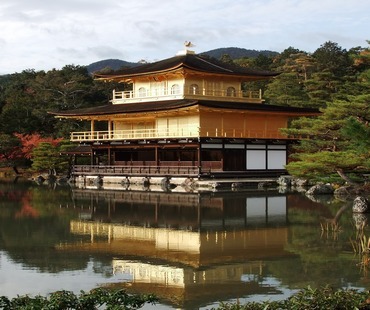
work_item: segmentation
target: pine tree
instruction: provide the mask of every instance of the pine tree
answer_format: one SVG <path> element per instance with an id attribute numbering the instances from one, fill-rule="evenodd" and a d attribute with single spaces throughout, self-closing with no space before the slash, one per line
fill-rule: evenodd
<path id="1" fill-rule="evenodd" d="M 293 121 L 290 128 L 283 131 L 289 136 L 303 139 L 296 147 L 297 152 L 291 157 L 292 161 L 287 166 L 287 170 L 293 175 L 313 179 L 325 179 L 337 176 L 348 183 L 353 183 L 357 177 L 370 170 L 370 71 L 370 49 L 368 48 L 360 51 L 354 58 L 354 67 L 359 66 L 355 80 L 350 85 L 350 91 L 345 95 L 345 85 L 342 85 L 342 97 L 326 102 L 326 107 L 321 109 L 322 114 L 316 118 L 303 118 Z M 326 47 L 330 47 L 346 60 L 345 53 L 334 44 L 330 44 Z M 330 60 L 331 67 L 338 69 L 332 57 L 325 58 L 329 53 L 322 53 L 322 59 Z"/>
<path id="2" fill-rule="evenodd" d="M 44 171 L 57 170 L 60 168 L 61 158 L 59 155 L 59 147 L 54 145 L 49 142 L 40 142 L 37 147 L 34 148 L 32 152 L 32 169 L 39 172 Z"/>
<path id="3" fill-rule="evenodd" d="M 303 88 L 302 84 L 298 78 L 296 73 L 283 73 L 277 77 L 269 84 L 268 84 L 266 92 L 264 94 L 267 102 L 271 104 L 285 106 L 292 106 L 301 107 L 307 105 L 308 98 Z"/>
<path id="4" fill-rule="evenodd" d="M 370 170 L 370 130 L 369 126 L 370 120 L 370 95 L 362 95 L 360 96 L 350 97 L 349 100 L 337 100 L 328 104 L 327 108 L 322 110 L 323 114 L 316 118 L 303 118 L 292 122 L 292 127 L 288 129 L 284 130 L 287 135 L 304 138 L 296 148 L 297 153 L 292 156 L 293 161 L 287 165 L 287 171 L 293 175 L 316 180 L 330 178 L 331 180 L 335 179 L 335 175 L 349 183 L 353 183 L 355 179 L 351 178 L 351 174 L 359 175 Z"/>

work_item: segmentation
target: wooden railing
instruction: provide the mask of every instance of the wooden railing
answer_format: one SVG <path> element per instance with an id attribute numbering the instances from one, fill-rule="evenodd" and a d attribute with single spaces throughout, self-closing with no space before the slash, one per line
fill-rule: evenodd
<path id="1" fill-rule="evenodd" d="M 126 140 L 139 139 L 178 138 L 191 138 L 199 136 L 199 129 L 192 127 L 193 128 L 181 127 L 183 128 L 171 129 L 139 129 L 125 130 L 101 131 L 71 132 L 71 141 L 103 141 Z"/>
<path id="2" fill-rule="evenodd" d="M 129 162 L 125 165 L 75 165 L 73 168 L 73 175 L 82 175 L 119 176 L 171 176 L 175 175 L 188 176 L 197 176 L 203 173 L 219 172 L 222 171 L 222 161 L 206 161 L 202 162 L 202 167 L 198 167 L 196 161 L 195 163 L 189 162 L 162 162 L 158 165 L 152 164 L 155 162 Z"/>
<path id="3" fill-rule="evenodd" d="M 262 102 L 262 95 L 261 90 L 255 91 L 250 91 L 236 90 L 232 91 L 224 89 L 202 88 L 195 90 L 191 88 L 186 88 L 182 89 L 180 88 L 175 91 L 167 88 L 157 88 L 155 89 L 148 89 L 135 91 L 117 91 L 113 90 L 113 97 L 112 99 L 113 103 L 121 103 L 139 101 L 150 101 L 158 99 L 159 100 L 181 98 L 185 96 L 188 98 L 196 97 L 195 98 L 203 97 L 216 98 L 223 98 L 223 100 L 232 100 L 237 99 L 246 100 L 250 100 L 258 102 Z"/>
<path id="4" fill-rule="evenodd" d="M 223 138 L 230 138 L 275 139 L 288 139 L 277 130 L 244 130 L 236 128 L 234 129 L 223 130 L 219 128 L 212 127 L 200 129 L 190 128 L 182 127 L 184 128 L 157 130 L 159 129 L 141 129 L 125 130 L 103 131 L 96 131 L 74 132 L 71 133 L 71 141 L 77 142 L 90 141 L 108 141 L 137 140 L 156 139 L 179 138 L 218 137 Z"/>
<path id="5" fill-rule="evenodd" d="M 105 165 L 97 166 L 90 166 L 86 165 L 82 166 L 78 165 L 73 167 L 73 175 L 81 175 L 120 176 L 166 176 L 171 175 L 194 176 L 199 176 L 199 168 L 195 166 L 103 166 Z"/>

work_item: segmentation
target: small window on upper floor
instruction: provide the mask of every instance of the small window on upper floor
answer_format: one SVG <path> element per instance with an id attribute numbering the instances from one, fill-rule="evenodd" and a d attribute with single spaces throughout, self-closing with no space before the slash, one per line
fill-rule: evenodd
<path id="1" fill-rule="evenodd" d="M 189 93 L 193 95 L 199 94 L 199 86 L 196 84 L 191 84 L 189 89 Z"/>
<path id="2" fill-rule="evenodd" d="M 171 94 L 174 95 L 176 94 L 180 94 L 180 88 L 179 84 L 173 84 L 171 87 Z"/>
<path id="3" fill-rule="evenodd" d="M 236 95 L 236 91 L 234 87 L 229 87 L 228 86 L 226 95 L 231 97 L 235 97 Z"/>
<path id="4" fill-rule="evenodd" d="M 140 87 L 138 91 L 139 93 L 139 97 L 145 97 L 147 94 L 145 87 Z"/>

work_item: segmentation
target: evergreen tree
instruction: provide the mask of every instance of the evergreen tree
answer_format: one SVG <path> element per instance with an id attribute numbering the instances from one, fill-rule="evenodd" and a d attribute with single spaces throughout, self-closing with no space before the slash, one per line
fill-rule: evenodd
<path id="1" fill-rule="evenodd" d="M 310 79 L 306 80 L 304 83 L 306 93 L 310 100 L 310 106 L 320 108 L 326 106 L 327 102 L 333 101 L 334 96 L 338 91 L 339 86 L 341 82 L 334 75 L 334 74 L 328 71 L 321 71 L 312 74 Z"/>
<path id="2" fill-rule="evenodd" d="M 21 144 L 20 140 L 16 137 L 12 135 L 1 133 L 0 134 L 0 162 L 2 163 L 15 165 L 15 163 L 20 156 L 19 147 L 20 149 Z"/>
<path id="3" fill-rule="evenodd" d="M 370 131 L 369 127 L 370 119 L 370 95 L 363 95 L 361 96 L 351 97 L 346 100 L 337 100 L 328 104 L 326 108 L 322 110 L 322 114 L 316 118 L 302 118 L 293 122 L 291 128 L 283 130 L 288 135 L 303 139 L 296 148 L 296 152 L 292 157 L 293 161 L 287 165 L 288 172 L 294 175 L 315 180 L 329 178 L 335 179 L 335 175 L 339 175 L 341 179 L 349 183 L 353 183 L 354 179 L 350 178 L 352 173 L 358 174 L 370 170 Z"/>
<path id="4" fill-rule="evenodd" d="M 49 142 L 40 142 L 38 146 L 33 149 L 32 154 L 32 169 L 36 171 L 42 171 L 55 170 L 59 168 L 59 164 L 60 160 L 59 155 L 59 150 L 58 146 L 56 146 Z"/>
<path id="5" fill-rule="evenodd" d="M 272 57 L 268 57 L 262 54 L 259 54 L 258 57 L 253 58 L 249 58 L 245 57 L 240 59 L 234 60 L 234 63 L 238 65 L 238 66 L 252 68 L 260 70 L 265 70 L 269 71 L 271 70 L 271 66 L 273 62 L 273 58 Z M 250 91 L 257 91 L 261 90 L 264 97 L 265 90 L 270 82 L 271 81 L 265 80 L 261 80 L 257 81 L 253 81 L 243 82 L 242 85 L 242 90 L 247 92 Z"/>
<path id="6" fill-rule="evenodd" d="M 352 63 L 350 59 L 349 54 L 345 49 L 341 48 L 338 44 L 334 42 L 328 41 L 321 45 L 312 55 L 316 62 L 318 67 L 318 71 L 326 71 L 330 72 L 334 75 L 339 78 L 347 75 Z"/>
<path id="7" fill-rule="evenodd" d="M 9 76 L 4 92 L 1 99 L 4 101 L 2 110 L 0 116 L 0 131 L 9 134 L 16 132 L 23 133 L 30 133 L 41 127 L 41 120 L 36 117 L 33 113 L 37 105 L 36 94 L 33 89 L 31 83 L 36 77 L 37 75 L 43 73 L 38 73 L 33 70 L 26 70 L 21 73 L 17 73 Z"/>
<path id="8" fill-rule="evenodd" d="M 293 47 L 289 47 L 286 49 L 281 53 L 274 57 L 272 65 L 270 69 L 272 70 L 281 71 L 287 60 L 288 59 L 293 55 L 301 53 L 302 51 Z"/>
<path id="9" fill-rule="evenodd" d="M 313 107 L 325 107 L 327 102 L 331 102 L 335 99 L 344 98 L 341 89 L 349 75 L 353 74 L 353 61 L 352 61 L 349 53 L 344 49 L 343 49 L 336 43 L 329 41 L 321 45 L 312 55 L 312 59 L 315 64 L 315 69 L 310 77 L 304 81 L 305 88 L 310 100 L 310 105 Z"/>
<path id="10" fill-rule="evenodd" d="M 287 168 L 290 173 L 297 176 L 314 179 L 321 179 L 334 176 L 339 175 L 341 179 L 349 183 L 353 183 L 353 179 L 350 174 L 356 173 L 357 175 L 370 170 L 370 96 L 369 92 L 370 86 L 370 49 L 368 48 L 360 51 L 358 55 L 353 59 L 360 59 L 361 69 L 357 76 L 356 80 L 349 84 L 355 86 L 350 90 L 357 95 L 351 95 L 343 96 L 343 99 L 336 99 L 331 102 L 327 102 L 327 106 L 321 110 L 322 114 L 316 118 L 303 118 L 296 120 L 291 124 L 291 128 L 283 130 L 285 133 L 291 136 L 303 139 L 296 148 L 297 153 L 291 157 L 294 161 L 288 164 Z M 359 90 L 353 92 L 353 89 Z"/>
<path id="11" fill-rule="evenodd" d="M 298 78 L 296 73 L 284 73 L 276 77 L 269 85 L 268 83 L 267 89 L 264 95 L 268 103 L 276 105 L 287 106 L 293 106 L 300 107 L 308 105 L 308 98 L 305 92 L 302 84 Z"/>
<path id="12" fill-rule="evenodd" d="M 315 67 L 315 62 L 313 58 L 306 53 L 297 50 L 292 48 L 284 51 L 284 56 L 276 58 L 280 65 L 276 68 L 283 73 L 277 77 L 270 83 L 268 84 L 267 89 L 264 95 L 269 103 L 278 105 L 302 107 L 308 106 L 312 106 L 312 102 L 308 102 L 309 97 L 307 95 L 304 82 L 310 77 Z M 291 51 L 291 55 L 287 53 Z"/>

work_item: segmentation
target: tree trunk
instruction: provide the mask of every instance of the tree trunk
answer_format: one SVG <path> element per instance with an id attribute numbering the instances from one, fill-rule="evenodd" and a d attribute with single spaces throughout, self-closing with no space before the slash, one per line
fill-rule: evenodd
<path id="1" fill-rule="evenodd" d="M 337 174 L 345 181 L 350 185 L 358 185 L 357 183 L 353 181 L 346 175 L 342 169 L 337 169 Z"/>
<path id="2" fill-rule="evenodd" d="M 18 175 L 20 174 L 20 173 L 15 165 L 12 167 L 14 172 Z"/>

